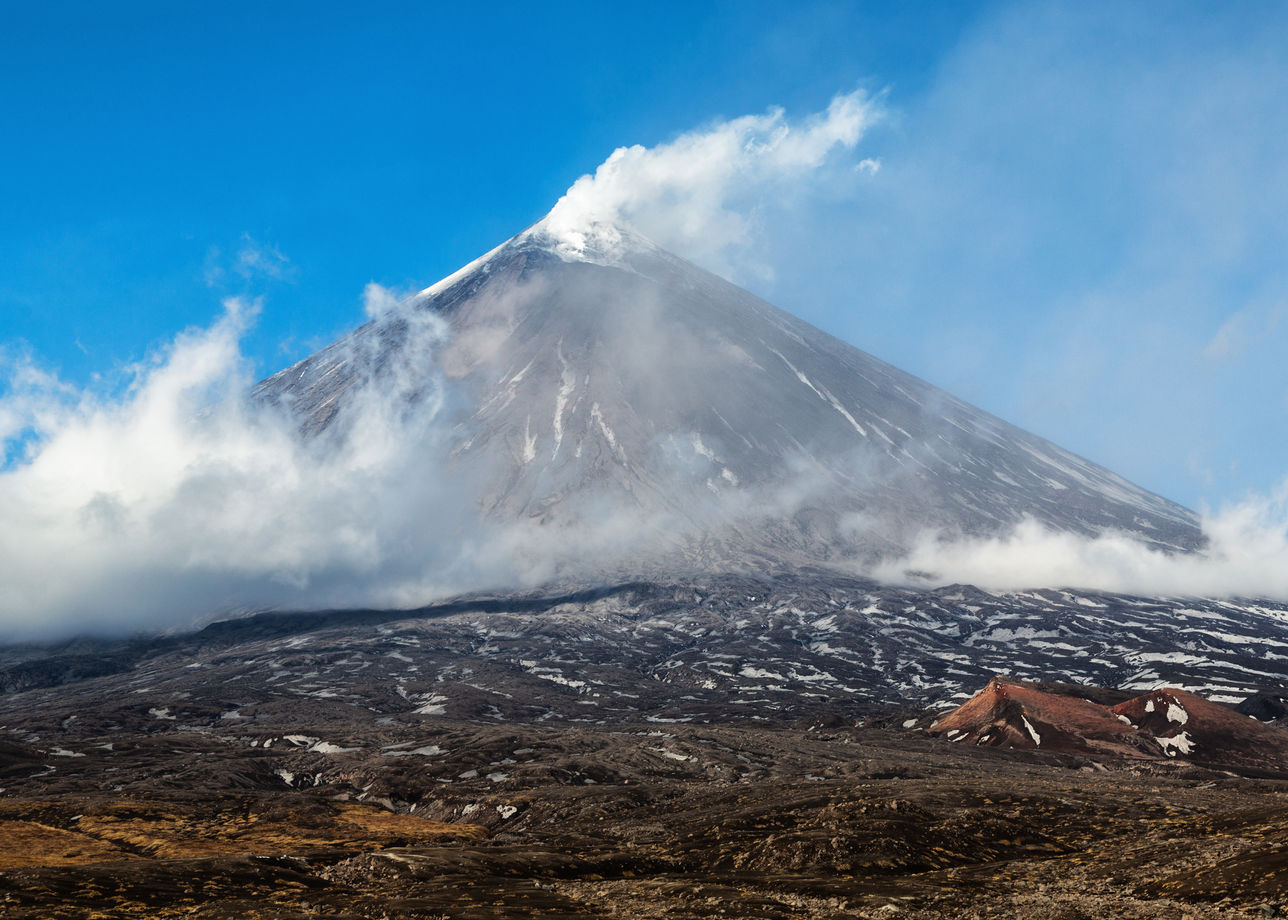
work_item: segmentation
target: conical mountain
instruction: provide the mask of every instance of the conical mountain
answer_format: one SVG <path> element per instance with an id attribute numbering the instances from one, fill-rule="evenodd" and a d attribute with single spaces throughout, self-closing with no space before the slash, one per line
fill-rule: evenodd
<path id="1" fill-rule="evenodd" d="M 466 478 L 485 519 L 571 527 L 604 525 L 655 532 L 691 566 L 708 568 L 869 560 L 898 551 L 923 530 L 976 535 L 1003 533 L 1028 516 L 1055 530 L 1087 535 L 1120 530 L 1156 547 L 1189 550 L 1202 542 L 1193 513 L 873 357 L 621 228 L 598 225 L 581 235 L 555 234 L 543 221 L 385 315 L 261 384 L 260 395 L 289 406 L 310 434 L 341 426 L 361 384 L 396 389 L 410 400 L 436 379 L 445 385 L 451 469 Z M 429 348 L 416 344 L 423 322 L 446 333 Z"/>

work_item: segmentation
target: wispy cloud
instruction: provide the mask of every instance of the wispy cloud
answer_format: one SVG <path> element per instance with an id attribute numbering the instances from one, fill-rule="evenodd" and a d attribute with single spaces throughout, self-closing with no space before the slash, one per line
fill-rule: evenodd
<path id="1" fill-rule="evenodd" d="M 363 293 L 363 305 L 364 313 L 370 320 L 379 317 L 389 312 L 414 292 L 409 291 L 399 292 L 373 281 L 365 286 Z"/>
<path id="2" fill-rule="evenodd" d="M 230 257 L 218 246 L 211 246 L 207 251 L 204 263 L 203 274 L 206 286 L 217 287 L 225 285 L 234 277 L 247 284 L 263 281 L 293 282 L 296 277 L 296 268 L 289 258 L 274 244 L 260 242 L 248 233 L 243 233 L 237 246 Z"/>
<path id="3" fill-rule="evenodd" d="M 1264 36 L 1210 34 L 1184 10 L 1164 24 L 1132 8 L 1000 7 L 945 62 L 925 98 L 906 100 L 898 131 L 869 151 L 870 129 L 887 117 L 885 101 L 859 92 L 837 96 L 824 111 L 794 120 L 779 108 L 712 124 L 653 147 L 624 146 L 569 189 L 549 214 L 548 227 L 575 249 L 597 223 L 623 222 L 683 255 L 739 279 L 790 271 L 801 304 L 825 302 L 832 330 L 1045 434 L 1044 419 L 1080 417 L 1070 445 L 1160 490 L 1179 456 L 1217 477 L 1247 441 L 1227 436 L 1230 410 L 1254 391 L 1265 431 L 1284 432 L 1284 321 L 1288 195 L 1288 75 L 1273 28 Z M 238 344 L 255 317 L 255 303 L 231 298 L 210 329 L 189 330 L 136 367 L 113 396 L 71 387 L 23 356 L 9 360 L 0 417 L 7 461 L 0 473 L 0 629 L 50 631 L 172 625 L 242 606 L 413 603 L 443 591 L 548 577 L 580 554 L 630 555 L 667 525 L 591 495 L 578 500 L 597 526 L 569 529 L 552 548 L 551 531 L 530 521 L 498 529 L 480 525 L 470 481 L 444 478 L 454 369 L 444 364 L 446 330 L 425 313 L 411 331 L 412 362 L 348 396 L 348 424 L 327 440 L 304 441 L 290 418 L 245 397 L 254 380 Z M 1092 540 L 1044 531 L 1035 523 L 987 540 L 927 532 L 879 573 L 902 581 L 910 568 L 997 588 L 1057 584 L 1150 592 L 1288 595 L 1288 516 L 1283 491 L 1206 516 L 1211 545 L 1204 560 L 1161 554 L 1112 533 Z M 212 284 L 292 279 L 296 268 L 278 248 L 245 235 L 229 255 L 212 250 L 207 276 Z M 773 497 L 737 492 L 742 508 L 765 507 L 787 518 L 803 485 L 789 481 Z M 363 292 L 364 311 L 375 320 L 396 316 L 400 294 L 373 282 Z M 475 363 L 509 330 L 504 326 L 454 348 Z"/>
<path id="4" fill-rule="evenodd" d="M 275 245 L 262 243 L 255 239 L 247 232 L 242 238 L 242 243 L 236 254 L 234 263 L 237 273 L 248 280 L 258 277 L 264 277 L 276 280 L 288 280 L 294 276 L 294 267 L 289 260 Z"/>
<path id="5" fill-rule="evenodd" d="M 1268 308 L 1247 307 L 1234 313 L 1225 320 L 1203 350 L 1204 357 L 1216 360 L 1236 360 L 1242 357 L 1249 348 L 1273 339 L 1288 318 L 1288 301 Z"/>

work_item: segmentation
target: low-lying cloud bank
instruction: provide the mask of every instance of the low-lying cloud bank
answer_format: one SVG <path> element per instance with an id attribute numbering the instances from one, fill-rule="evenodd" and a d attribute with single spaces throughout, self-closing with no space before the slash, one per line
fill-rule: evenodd
<path id="1" fill-rule="evenodd" d="M 618 490 L 588 490 L 562 498 L 558 522 L 484 515 L 480 507 L 488 470 L 452 460 L 461 438 L 456 424 L 472 410 L 448 372 L 449 329 L 439 316 L 409 300 L 392 304 L 389 291 L 367 289 L 367 305 L 377 302 L 375 334 L 343 339 L 320 359 L 357 372 L 326 429 L 305 431 L 290 407 L 255 394 L 255 375 L 239 347 L 259 308 L 232 298 L 210 328 L 189 330 L 126 373 L 119 386 L 106 392 L 76 389 L 24 358 L 9 361 L 0 396 L 0 441 L 9 457 L 0 474 L 0 640 L 188 627 L 242 610 L 267 608 L 412 607 L 468 590 L 501 590 L 625 571 L 642 559 L 669 552 L 712 521 L 763 513 L 761 500 L 732 499 L 728 507 L 690 507 L 685 515 L 641 510 Z M 371 354 L 395 326 L 399 348 Z M 677 489 L 687 474 L 676 468 Z"/>
<path id="2" fill-rule="evenodd" d="M 921 535 L 906 556 L 882 564 L 872 574 L 897 584 L 968 583 L 994 590 L 1018 590 L 1042 587 L 1066 587 L 1161 596 L 1260 597 L 1288 601 L 1288 482 L 1273 497 L 1251 496 L 1239 503 L 1202 516 L 1202 527 L 1209 544 L 1202 553 L 1169 553 L 1151 548 L 1123 533 L 1107 533 L 1094 538 L 1055 532 L 1032 520 L 1025 521 L 1008 534 L 992 538 L 970 539 L 929 532 Z"/>
<path id="3" fill-rule="evenodd" d="M 12 364 L 0 410 L 10 462 L 0 475 L 0 634 L 27 635 L 188 625 L 196 618 L 247 607 L 395 601 L 377 587 L 387 582 L 395 592 L 409 570 L 449 588 L 458 576 L 447 550 L 471 512 L 438 477 L 424 475 L 419 463 L 439 449 L 444 390 L 433 374 L 417 378 L 415 411 L 405 411 L 409 382 L 391 379 L 355 392 L 345 436 L 305 439 L 285 411 L 248 397 L 255 380 L 239 345 L 256 312 L 255 306 L 233 299 L 211 328 L 188 330 L 133 369 L 115 395 L 78 391 L 23 360 Z M 423 313 L 415 334 L 427 355 L 442 340 L 442 323 Z M 416 538 L 430 527 L 438 536 L 434 541 Z"/>

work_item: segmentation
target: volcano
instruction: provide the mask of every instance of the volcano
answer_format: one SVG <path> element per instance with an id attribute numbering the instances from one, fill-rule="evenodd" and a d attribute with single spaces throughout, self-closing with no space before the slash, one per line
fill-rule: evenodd
<path id="1" fill-rule="evenodd" d="M 1090 536 L 1117 531 L 1166 551 L 1189 551 L 1203 542 L 1193 513 L 829 335 L 619 226 L 596 225 L 575 234 L 554 232 L 544 220 L 345 337 L 258 385 L 258 397 L 289 408 L 309 437 L 335 436 L 361 415 L 359 390 L 396 391 L 412 412 L 431 401 L 449 431 L 444 468 L 425 473 L 458 475 L 484 519 L 566 529 L 611 526 L 641 533 L 630 565 L 714 571 L 880 559 L 902 551 L 917 534 L 1001 535 L 1026 518 L 1057 531 Z M 426 346 L 425 322 L 440 336 Z"/>

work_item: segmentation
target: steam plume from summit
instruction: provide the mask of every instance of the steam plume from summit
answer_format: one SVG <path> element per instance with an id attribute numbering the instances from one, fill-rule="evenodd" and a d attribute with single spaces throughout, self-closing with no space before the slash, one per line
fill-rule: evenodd
<path id="1" fill-rule="evenodd" d="M 580 177 L 557 202 L 542 224 L 571 256 L 583 252 L 588 236 L 623 223 L 662 246 L 722 274 L 747 266 L 740 261 L 754 241 L 757 208 L 767 200 L 779 203 L 803 194 L 820 181 L 831 154 L 853 150 L 868 129 L 883 116 L 879 103 L 860 90 L 834 97 L 826 110 L 792 122 L 781 108 L 772 108 L 764 114 L 743 116 L 689 132 L 654 147 L 638 145 L 617 148 L 592 174 Z M 875 169 L 875 161 L 865 160 L 865 167 Z"/>

